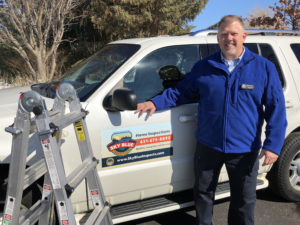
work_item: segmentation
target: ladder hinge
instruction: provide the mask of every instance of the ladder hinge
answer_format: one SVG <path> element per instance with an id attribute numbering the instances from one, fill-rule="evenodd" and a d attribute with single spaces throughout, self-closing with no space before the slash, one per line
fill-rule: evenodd
<path id="1" fill-rule="evenodd" d="M 68 184 L 66 184 L 65 187 L 66 192 L 68 199 L 74 191 L 74 188 L 72 187 Z"/>
<path id="2" fill-rule="evenodd" d="M 90 112 L 86 110 L 82 108 L 81 107 L 81 112 L 85 113 L 84 120 L 85 118 L 89 113 Z"/>
<path id="3" fill-rule="evenodd" d="M 50 131 L 52 131 L 52 135 L 53 137 L 58 130 L 59 132 L 59 127 L 57 126 L 52 122 L 49 123 Z"/>
<path id="4" fill-rule="evenodd" d="M 96 161 L 97 163 L 98 164 L 99 164 L 99 160 L 97 158 L 93 157 L 92 156 L 92 161 Z"/>

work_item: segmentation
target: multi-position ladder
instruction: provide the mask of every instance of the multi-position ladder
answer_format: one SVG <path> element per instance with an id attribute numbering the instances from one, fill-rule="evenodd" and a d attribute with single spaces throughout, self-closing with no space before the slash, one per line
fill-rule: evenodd
<path id="1" fill-rule="evenodd" d="M 36 223 L 48 225 L 52 223 L 53 213 L 51 210 L 55 204 L 59 222 L 60 225 L 68 224 L 72 225 L 76 224 L 70 196 L 77 186 L 86 178 L 94 209 L 87 220 L 84 224 L 88 225 L 92 224 L 113 225 L 109 209 L 109 205 L 105 199 L 96 167 L 99 161 L 94 158 L 90 143 L 85 120 L 87 113 L 81 106 L 80 102 L 72 85 L 63 82 L 57 89 L 56 96 L 52 110 L 48 111 L 42 98 L 37 92 L 29 91 L 21 95 L 20 98 L 16 117 L 14 123 L 11 127 L 6 128 L 6 131 L 12 133 L 13 137 L 12 145 L 11 160 L 9 172 L 7 192 L 3 218 L 3 225 L 32 224 Z M 70 125 L 73 124 L 76 134 L 82 162 L 79 166 L 66 177 L 64 166 L 60 150 L 60 139 L 62 129 Z M 44 175 L 44 181 L 42 198 L 23 214 L 20 211 L 23 190 Z M 26 162 L 29 140 L 29 136 L 33 133 L 37 133 L 39 137 L 39 146 L 42 150 L 44 158 L 28 168 L 26 168 Z M 65 105 L 65 101 L 69 102 L 70 113 L 64 115 Z M 31 111 L 36 115 L 31 118 Z"/>

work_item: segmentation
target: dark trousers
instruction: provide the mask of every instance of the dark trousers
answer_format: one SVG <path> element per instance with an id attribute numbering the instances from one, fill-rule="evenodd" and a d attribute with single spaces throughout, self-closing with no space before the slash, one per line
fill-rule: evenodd
<path id="1" fill-rule="evenodd" d="M 258 162 L 258 152 L 245 153 L 239 154 L 227 154 L 209 148 L 199 143 L 198 143 L 195 155 L 195 180 L 194 195 L 197 221 L 196 225 L 211 225 L 212 223 L 213 208 L 215 192 L 221 168 L 225 164 L 229 178 L 231 195 L 228 216 L 228 225 L 254 225 L 254 211 L 256 199 L 256 186 L 259 163 Z"/>

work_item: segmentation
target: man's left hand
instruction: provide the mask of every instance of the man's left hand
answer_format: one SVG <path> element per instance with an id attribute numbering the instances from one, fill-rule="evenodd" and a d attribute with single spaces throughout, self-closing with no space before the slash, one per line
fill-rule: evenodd
<path id="1" fill-rule="evenodd" d="M 275 163 L 278 158 L 278 155 L 268 150 L 264 149 L 262 149 L 260 153 L 259 158 L 260 160 L 263 157 L 265 157 L 263 164 L 262 164 L 263 166 L 268 165 Z"/>

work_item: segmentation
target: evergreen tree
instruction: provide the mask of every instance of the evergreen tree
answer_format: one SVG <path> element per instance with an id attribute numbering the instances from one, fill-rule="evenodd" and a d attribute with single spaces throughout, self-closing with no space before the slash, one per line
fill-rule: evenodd
<path id="1" fill-rule="evenodd" d="M 103 40 L 108 41 L 120 39 L 124 38 L 145 37 L 161 35 L 166 35 L 181 34 L 189 32 L 192 27 L 187 25 L 188 22 L 194 19 L 199 14 L 209 0 L 163 0 L 91 0 L 91 19 L 95 26 L 102 34 Z"/>

